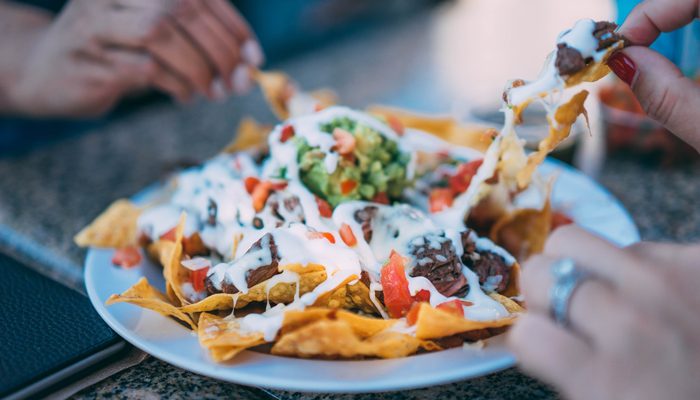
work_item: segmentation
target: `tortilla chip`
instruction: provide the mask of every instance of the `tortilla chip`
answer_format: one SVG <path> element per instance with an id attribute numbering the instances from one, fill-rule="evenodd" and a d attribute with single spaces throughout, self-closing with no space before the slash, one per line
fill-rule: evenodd
<path id="1" fill-rule="evenodd" d="M 135 284 L 120 295 L 113 295 L 108 298 L 106 305 L 124 302 L 132 304 L 155 311 L 167 317 L 174 317 L 187 324 L 193 329 L 198 328 L 191 317 L 177 308 L 176 306 L 171 303 L 165 295 L 150 285 L 147 279 L 143 277 Z"/>
<path id="2" fill-rule="evenodd" d="M 235 309 L 240 309 L 254 302 L 263 302 L 268 301 L 275 304 L 281 303 L 288 304 L 295 300 L 296 292 L 296 283 L 279 282 L 269 290 L 269 297 L 267 291 L 267 280 L 250 288 L 247 293 L 228 294 L 222 293 L 212 295 L 194 304 L 185 305 L 181 310 L 189 313 L 210 311 L 217 310 L 231 310 L 235 302 Z M 292 264 L 279 267 L 280 272 L 287 270 L 298 273 L 300 285 L 299 296 L 311 291 L 317 286 L 326 280 L 325 268 L 319 265 L 311 264 L 304 266 L 297 264 Z"/>
<path id="3" fill-rule="evenodd" d="M 503 305 L 509 313 L 514 314 L 521 313 L 525 311 L 523 307 L 515 301 L 505 295 L 500 294 L 493 292 L 488 294 L 489 296 Z"/>
<path id="4" fill-rule="evenodd" d="M 396 323 L 397 320 L 388 320 L 360 315 L 346 310 L 315 307 L 311 307 L 300 311 L 290 311 L 285 313 L 283 326 L 279 334 L 283 335 L 298 330 L 313 322 L 321 320 L 341 320 L 347 322 L 352 328 L 354 333 L 363 338 L 369 337 L 389 328 Z"/>
<path id="5" fill-rule="evenodd" d="M 228 153 L 228 154 L 255 149 L 264 149 L 267 145 L 267 138 L 273 127 L 269 125 L 264 125 L 259 123 L 254 119 L 246 116 L 240 123 L 235 138 L 221 151 L 224 153 Z"/>
<path id="6" fill-rule="evenodd" d="M 265 343 L 262 333 L 241 333 L 238 322 L 234 319 L 218 317 L 207 313 L 202 313 L 199 320 L 198 336 L 201 346 L 208 349 L 213 360 L 217 362 L 227 361 L 233 358 L 243 350 Z"/>
<path id="7" fill-rule="evenodd" d="M 603 57 L 600 62 L 595 62 L 588 65 L 580 71 L 566 79 L 566 87 L 572 87 L 585 82 L 595 82 L 608 75 L 611 71 L 607 64 L 608 60 L 613 53 L 618 50 L 624 48 L 626 42 L 620 41 L 608 48 L 605 55 Z"/>
<path id="8" fill-rule="evenodd" d="M 364 338 L 355 332 L 350 322 L 341 319 L 329 320 L 322 319 L 305 325 L 296 330 L 281 336 L 272 348 L 273 354 L 306 358 L 312 357 L 329 358 L 349 358 L 368 357 L 391 358 L 403 357 L 413 354 L 421 348 L 428 350 L 436 350 L 440 347 L 431 342 L 418 339 L 407 334 L 385 330 L 374 335 Z"/>
<path id="9" fill-rule="evenodd" d="M 254 80 L 256 80 L 260 86 L 264 96 L 272 111 L 278 119 L 283 121 L 289 118 L 289 109 L 287 103 L 296 90 L 295 84 L 287 74 L 280 72 L 265 72 L 255 69 L 252 75 Z"/>
<path id="10" fill-rule="evenodd" d="M 511 317 L 490 321 L 473 321 L 446 311 L 431 307 L 428 303 L 421 303 L 416 323 L 416 337 L 420 339 L 437 339 L 461 333 L 488 328 L 498 328 L 510 325 L 514 322 L 515 317 Z"/>
<path id="11" fill-rule="evenodd" d="M 527 259 L 530 255 L 542 252 L 551 229 L 551 207 L 549 198 L 541 210 L 535 209 L 520 209 L 505 215 L 493 225 L 490 235 L 491 240 L 507 250 L 511 254 L 520 260 Z"/>
<path id="12" fill-rule="evenodd" d="M 476 125 L 467 126 L 450 117 L 437 117 L 420 114 L 409 111 L 396 108 L 378 105 L 374 105 L 367 109 L 368 112 L 386 118 L 394 117 L 405 127 L 423 131 L 432 134 L 445 141 L 452 144 L 471 148 L 481 152 L 485 152 L 491 144 L 497 132 L 492 128 Z"/>
<path id="13" fill-rule="evenodd" d="M 347 292 L 344 306 L 341 308 L 348 309 L 358 309 L 369 314 L 379 314 L 379 311 L 371 300 L 370 293 L 368 286 L 360 280 L 354 284 L 347 286 Z"/>
<path id="14" fill-rule="evenodd" d="M 326 108 L 338 104 L 338 96 L 336 92 L 330 89 L 319 89 L 309 93 L 310 96 L 315 99 L 318 103 L 319 107 Z"/>
<path id="15" fill-rule="evenodd" d="M 550 121 L 549 136 L 539 143 L 538 149 L 539 150 L 528 156 L 527 164 L 517 175 L 518 186 L 523 189 L 528 186 L 537 167 L 543 162 L 547 155 L 551 152 L 569 136 L 572 126 L 576 121 L 579 115 L 586 115 L 584 103 L 589 93 L 585 89 L 572 97 L 569 101 L 558 108 L 555 112 L 553 121 Z"/>
<path id="16" fill-rule="evenodd" d="M 175 242 L 171 246 L 163 245 L 160 257 L 160 261 L 163 267 L 163 273 L 166 283 L 166 292 L 173 303 L 181 305 L 187 305 L 191 303 L 190 299 L 183 292 L 182 285 L 189 280 L 189 271 L 181 265 L 183 250 L 182 239 L 183 239 L 185 223 L 187 216 L 185 212 L 183 212 L 176 227 Z M 165 239 L 164 242 L 169 242 Z"/>
<path id="17" fill-rule="evenodd" d="M 511 267 L 510 277 L 508 284 L 501 294 L 504 296 L 511 297 L 515 297 L 521 295 L 520 287 L 520 283 L 521 269 L 520 264 L 516 261 Z"/>
<path id="18" fill-rule="evenodd" d="M 87 247 L 91 246 L 98 247 L 121 248 L 134 245 L 138 242 L 138 232 L 137 221 L 141 213 L 141 209 L 128 200 L 120 199 L 113 203 L 89 225 L 81 230 L 74 238 L 74 242 L 81 247 Z"/>

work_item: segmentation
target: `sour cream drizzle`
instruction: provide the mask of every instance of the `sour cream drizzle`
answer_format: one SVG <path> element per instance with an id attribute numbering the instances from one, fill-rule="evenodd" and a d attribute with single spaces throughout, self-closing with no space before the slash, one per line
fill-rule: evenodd
<path id="1" fill-rule="evenodd" d="M 223 282 L 234 285 L 239 293 L 233 296 L 234 304 L 240 296 L 249 292 L 247 280 L 249 272 L 274 261 L 269 242 L 274 239 L 279 265 L 318 265 L 325 268 L 327 279 L 308 293 L 300 295 L 300 274 L 287 270 L 267 280 L 265 288 L 267 296 L 276 285 L 283 283 L 296 285 L 296 293 L 291 304 L 268 305 L 265 312 L 237 318 L 232 314 L 242 332 L 262 333 L 266 341 L 273 341 L 283 323 L 285 311 L 298 310 L 314 305 L 321 296 L 343 284 L 358 282 L 364 270 L 370 277 L 370 299 L 384 318 L 389 318 L 377 298 L 376 292 L 381 291 L 381 270 L 392 250 L 409 257 L 411 245 L 425 245 L 439 249 L 443 240 L 451 240 L 460 256 L 462 252 L 460 232 L 464 227 L 453 222 L 463 220 L 464 213 L 450 221 L 426 215 L 416 207 L 405 204 L 391 206 L 359 201 L 345 202 L 336 207 L 331 218 L 321 217 L 315 196 L 299 181 L 296 148 L 291 141 L 280 143 L 281 125 L 269 135 L 271 156 L 261 172 L 248 156 L 219 155 L 199 168 L 189 169 L 179 175 L 177 188 L 169 204 L 146 210 L 138 225 L 155 238 L 175 225 L 182 209 L 189 212 L 187 233 L 199 232 L 205 245 L 221 254 L 225 260 L 209 270 L 208 277 L 215 287 L 221 291 Z M 327 154 L 326 166 L 330 172 L 337 164 L 337 157 L 332 149 L 334 142 L 332 135 L 320 130 L 320 125 L 341 117 L 349 117 L 378 131 L 387 138 L 397 141 L 402 149 L 410 153 L 415 144 L 405 143 L 387 126 L 369 115 L 342 107 L 333 107 L 323 111 L 289 120 L 296 134 Z M 286 171 L 287 187 L 275 192 L 281 204 L 276 212 L 285 219 L 281 222 L 268 205 L 258 214 L 252 207 L 252 200 L 243 182 L 247 176 L 279 177 L 282 170 Z M 477 320 L 497 319 L 508 315 L 501 305 L 483 292 L 475 274 L 464 266 L 463 271 L 471 287 L 465 299 L 474 304 L 465 308 L 466 317 Z M 411 269 L 419 260 L 411 260 L 406 268 L 409 291 L 414 295 L 422 289 L 431 293 L 430 303 L 434 306 L 453 299 L 441 295 L 427 278 L 410 276 Z M 355 213 L 370 205 L 378 209 L 371 223 L 373 235 L 371 242 L 365 241 L 361 224 L 355 220 Z M 293 222 L 292 213 L 283 207 L 282 200 L 291 196 L 298 198 L 305 223 Z M 477 248 L 495 252 L 512 264 L 512 257 L 489 241 L 476 238 Z M 496 166 L 496 161 L 486 161 L 474 180 L 481 182 L 492 176 Z M 353 247 L 346 246 L 338 232 L 343 223 L 349 226 L 357 242 Z M 313 234 L 318 232 L 331 233 L 336 243 Z M 397 324 L 395 330 L 410 333 L 413 329 Z M 216 204 L 216 222 L 212 224 L 212 201 Z M 255 227 L 252 221 L 258 217 L 265 227 Z M 250 249 L 259 240 L 261 248 Z M 199 299 L 203 293 L 190 293 Z M 435 239 L 444 232 L 445 238 Z"/>
<path id="2" fill-rule="evenodd" d="M 565 86 L 565 81 L 559 74 L 555 64 L 556 62 L 557 52 L 553 51 L 547 58 L 544 66 L 539 76 L 536 80 L 529 82 L 522 86 L 510 88 L 507 91 L 508 103 L 513 106 L 519 106 L 527 102 L 540 97 L 544 94 L 563 90 Z M 596 62 L 600 62 L 607 52 L 607 49 L 597 50 L 599 43 L 598 39 L 593 35 L 595 28 L 595 21 L 588 19 L 582 19 L 577 22 L 574 27 L 561 33 L 557 39 L 557 44 L 564 44 L 579 51 L 584 59 L 591 58 Z"/>

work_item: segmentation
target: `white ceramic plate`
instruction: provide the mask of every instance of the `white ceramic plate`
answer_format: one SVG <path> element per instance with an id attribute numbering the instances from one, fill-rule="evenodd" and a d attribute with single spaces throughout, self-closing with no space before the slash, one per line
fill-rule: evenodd
<path id="1" fill-rule="evenodd" d="M 152 284 L 163 289 L 164 283 L 160 268 L 150 263 L 130 270 L 113 267 L 111 263 L 112 250 L 90 249 L 86 258 L 85 283 L 91 302 L 102 317 L 117 333 L 135 346 L 162 360 L 187 370 L 223 380 L 247 385 L 294 391 L 315 392 L 372 392 L 408 389 L 441 384 L 488 374 L 514 365 L 516 358 L 501 345 L 499 337 L 492 339 L 484 350 L 466 350 L 461 348 L 391 360 L 340 361 L 301 360 L 245 351 L 230 364 L 220 364 L 213 362 L 199 345 L 195 335 L 174 321 L 152 311 L 127 304 L 121 304 L 105 307 L 104 303 L 111 294 L 123 292 L 144 275 Z M 559 173 L 553 194 L 553 203 L 556 208 L 563 209 L 581 225 L 621 245 L 631 244 L 639 240 L 638 232 L 631 218 L 618 201 L 600 186 L 579 172 L 557 162 L 547 161 L 540 170 L 544 174 Z"/>

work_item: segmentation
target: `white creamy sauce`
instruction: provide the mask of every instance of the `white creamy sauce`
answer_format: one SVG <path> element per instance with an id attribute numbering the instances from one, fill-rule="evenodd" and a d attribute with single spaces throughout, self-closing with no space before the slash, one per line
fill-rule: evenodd
<path id="1" fill-rule="evenodd" d="M 295 295 L 294 299 L 295 301 L 299 299 L 300 288 L 299 281 L 299 274 L 292 271 L 286 270 L 281 273 L 276 275 L 269 279 L 266 283 L 266 289 L 267 307 L 266 309 L 270 310 L 269 294 L 272 289 L 278 284 L 282 283 L 295 284 Z"/>
<path id="2" fill-rule="evenodd" d="M 434 306 L 458 298 L 442 296 L 427 278 L 410 276 L 412 266 L 428 264 L 429 258 L 414 260 L 410 250 L 418 245 L 440 250 L 444 241 L 451 240 L 459 257 L 463 252 L 460 235 L 465 213 L 474 203 L 481 189 L 474 189 L 493 175 L 498 159 L 498 144 L 492 145 L 483 164 L 463 199 L 458 198 L 447 220 L 436 214 L 427 215 L 418 208 L 407 204 L 385 205 L 361 201 L 345 202 L 336 207 L 330 219 L 320 215 L 316 198 L 299 180 L 296 147 L 291 140 L 281 144 L 279 140 L 284 125 L 291 124 L 296 136 L 302 137 L 326 154 L 325 166 L 330 174 L 337 168 L 338 156 L 332 149 L 335 142 L 332 135 L 320 130 L 320 125 L 341 117 L 349 117 L 378 131 L 411 154 L 425 138 L 414 140 L 402 140 L 384 123 L 366 114 L 343 107 L 332 107 L 319 112 L 294 112 L 295 117 L 275 129 L 269 137 L 271 156 L 261 171 L 248 155 L 220 155 L 201 166 L 184 171 L 178 177 L 176 190 L 169 204 L 148 209 L 139 220 L 139 228 L 153 237 L 164 233 L 177 224 L 181 211 L 188 210 L 186 233 L 199 232 L 205 245 L 223 256 L 224 261 L 209 269 L 208 278 L 216 289 L 221 290 L 224 282 L 234 286 L 240 292 L 233 296 L 234 310 L 231 315 L 239 324 L 242 332 L 262 333 L 266 341 L 273 341 L 282 325 L 285 311 L 301 310 L 314 304 L 321 296 L 342 284 L 358 282 L 364 270 L 370 277 L 370 299 L 384 319 L 389 317 L 375 294 L 381 290 L 381 270 L 393 250 L 410 259 L 405 267 L 411 295 L 423 290 L 430 292 L 430 303 Z M 234 314 L 237 298 L 249 291 L 247 280 L 249 272 L 273 262 L 269 238 L 274 239 L 280 265 L 319 265 L 325 268 L 327 279 L 310 292 L 300 295 L 299 274 L 286 270 L 265 281 L 266 296 L 279 283 L 295 284 L 296 288 L 294 300 L 289 304 L 268 305 L 265 312 L 236 318 Z M 505 309 L 483 292 L 474 273 L 462 267 L 471 289 L 464 299 L 474 304 L 464 308 L 467 318 L 478 320 L 496 319 L 507 315 Z M 278 178 L 284 168 L 287 186 L 270 194 L 280 206 L 274 209 L 269 201 L 259 213 L 253 209 L 252 198 L 243 182 L 247 176 L 260 176 L 264 179 Z M 361 224 L 355 220 L 355 213 L 370 205 L 378 208 L 371 222 L 372 238 L 370 242 L 365 241 Z M 495 252 L 509 261 L 512 257 L 486 239 L 474 238 L 478 248 Z M 350 248 L 340 237 L 339 228 L 347 223 L 357 243 Z M 389 329 L 413 335 L 416 329 L 401 321 Z M 191 298 L 201 298 L 207 293 L 196 293 L 187 282 L 182 288 Z M 458 156 L 467 159 L 484 158 L 481 153 L 466 150 Z M 284 203 L 294 197 L 299 199 L 298 207 L 288 211 Z M 406 172 L 413 177 L 416 160 L 413 156 Z M 212 201 L 216 206 L 216 219 L 212 225 Z M 318 233 L 332 234 L 335 244 Z M 435 257 L 439 262 L 448 260 L 438 253 Z M 459 148 L 447 146 L 450 151 L 460 153 Z M 261 239 L 261 248 L 250 248 Z M 300 210 L 305 223 L 298 223 Z"/>
<path id="3" fill-rule="evenodd" d="M 563 90 L 565 86 L 565 81 L 559 74 L 555 64 L 556 61 L 557 51 L 553 51 L 547 58 L 544 66 L 539 76 L 536 80 L 528 82 L 524 86 L 507 88 L 507 92 L 508 104 L 515 106 L 521 105 L 527 102 L 540 97 L 544 94 Z M 560 33 L 557 40 L 557 44 L 565 44 L 569 47 L 578 50 L 584 59 L 591 58 L 596 62 L 601 62 L 608 49 L 597 50 L 599 42 L 593 35 L 595 27 L 595 21 L 588 19 L 584 19 L 578 21 L 573 28 Z"/>
<path id="4" fill-rule="evenodd" d="M 140 215 L 137 224 L 139 231 L 147 235 L 150 239 L 155 241 L 172 229 L 177 226 L 182 212 L 187 212 L 188 216 L 186 219 L 184 233 L 185 237 L 188 237 L 199 230 L 199 225 L 196 219 L 191 216 L 193 213 L 188 212 L 182 208 L 172 204 L 165 204 L 156 206 L 148 209 Z"/>

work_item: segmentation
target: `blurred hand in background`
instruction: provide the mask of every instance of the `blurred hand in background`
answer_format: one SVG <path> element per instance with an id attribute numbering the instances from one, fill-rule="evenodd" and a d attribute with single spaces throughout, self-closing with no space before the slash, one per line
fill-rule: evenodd
<path id="1" fill-rule="evenodd" d="M 0 1 L 0 99 L 0 112 L 17 115 L 79 117 L 100 115 L 112 108 L 117 101 L 128 94 L 153 88 L 168 94 L 182 102 L 187 102 L 197 93 L 212 99 L 220 99 L 232 92 L 245 92 L 250 86 L 249 67 L 263 64 L 262 50 L 245 20 L 226 0 L 71 0 L 55 19 L 33 8 Z"/>

